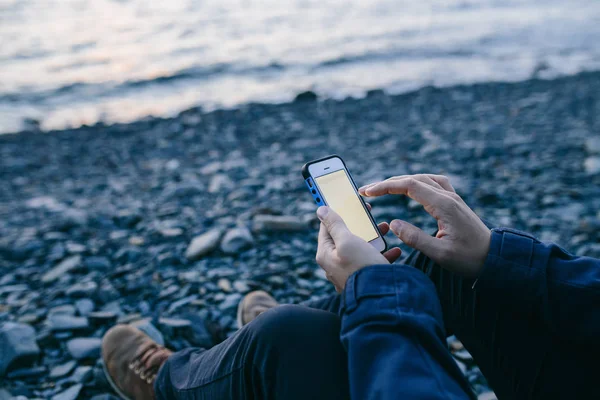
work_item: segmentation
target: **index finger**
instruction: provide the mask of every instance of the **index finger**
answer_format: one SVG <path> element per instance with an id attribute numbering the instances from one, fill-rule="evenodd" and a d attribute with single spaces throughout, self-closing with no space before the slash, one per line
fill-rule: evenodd
<path id="1" fill-rule="evenodd" d="M 408 196 L 424 206 L 438 205 L 440 201 L 445 198 L 444 194 L 431 186 L 411 177 L 408 177 L 400 179 L 381 182 L 369 187 L 365 190 L 365 195 L 373 197 L 388 194 L 400 194 Z"/>
<path id="2" fill-rule="evenodd" d="M 442 184 L 443 178 L 447 181 L 446 177 L 438 175 L 426 174 L 416 174 L 412 175 L 403 175 L 391 177 L 382 181 L 369 184 L 359 188 L 359 193 L 364 195 L 367 189 L 376 185 L 382 182 L 392 181 L 409 178 L 412 178 L 422 182 L 430 185 L 438 189 L 445 190 L 450 190 L 447 185 Z M 450 191 L 454 191 L 452 187 Z"/>

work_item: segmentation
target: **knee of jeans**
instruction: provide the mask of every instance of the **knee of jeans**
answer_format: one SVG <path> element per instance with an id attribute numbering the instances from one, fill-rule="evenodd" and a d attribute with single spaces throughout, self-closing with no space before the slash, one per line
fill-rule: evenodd
<path id="1" fill-rule="evenodd" d="M 320 310 L 315 310 L 307 307 L 294 305 L 281 305 L 265 312 L 258 317 L 252 324 L 252 328 L 256 338 L 269 344 L 271 346 L 276 345 L 288 346 L 293 343 L 296 346 L 304 344 L 311 347 L 317 339 L 322 344 L 329 342 L 339 343 L 340 323 L 339 317 L 335 314 Z"/>

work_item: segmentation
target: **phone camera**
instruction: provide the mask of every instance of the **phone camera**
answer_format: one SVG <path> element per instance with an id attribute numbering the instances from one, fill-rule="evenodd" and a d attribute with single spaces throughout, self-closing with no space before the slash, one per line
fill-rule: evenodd
<path id="1" fill-rule="evenodd" d="M 317 197 L 316 200 L 317 203 L 320 203 L 321 201 L 319 197 Z"/>
<path id="2" fill-rule="evenodd" d="M 313 194 L 316 194 L 316 190 L 314 188 L 312 191 Z"/>

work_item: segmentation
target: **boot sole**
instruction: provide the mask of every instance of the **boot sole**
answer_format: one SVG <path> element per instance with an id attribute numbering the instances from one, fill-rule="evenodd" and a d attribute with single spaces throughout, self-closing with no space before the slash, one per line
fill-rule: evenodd
<path id="1" fill-rule="evenodd" d="M 133 399 L 125 395 L 118 387 L 109 374 L 105 364 L 103 360 L 102 365 L 102 367 L 106 378 L 110 385 L 117 394 L 124 400 L 133 400 Z"/>

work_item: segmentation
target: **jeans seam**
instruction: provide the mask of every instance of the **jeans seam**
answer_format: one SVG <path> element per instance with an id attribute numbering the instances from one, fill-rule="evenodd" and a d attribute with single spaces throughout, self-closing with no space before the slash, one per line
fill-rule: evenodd
<path id="1" fill-rule="evenodd" d="M 185 392 L 203 387 L 214 383 L 225 378 L 242 369 L 243 369 L 244 365 L 238 367 L 231 370 L 231 371 L 216 378 L 212 378 L 209 382 L 202 383 L 202 384 L 187 388 L 183 389 L 174 389 L 178 392 Z"/>

